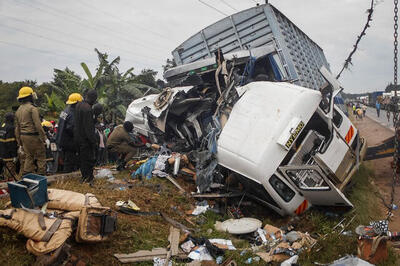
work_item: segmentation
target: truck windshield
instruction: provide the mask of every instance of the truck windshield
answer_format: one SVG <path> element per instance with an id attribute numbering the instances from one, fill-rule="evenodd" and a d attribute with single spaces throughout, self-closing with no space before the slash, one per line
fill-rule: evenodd
<path id="1" fill-rule="evenodd" d="M 269 178 L 269 182 L 274 189 L 280 196 L 285 202 L 289 202 L 295 195 L 295 192 L 287 185 L 280 179 L 275 175 L 272 175 L 270 179 Z"/>

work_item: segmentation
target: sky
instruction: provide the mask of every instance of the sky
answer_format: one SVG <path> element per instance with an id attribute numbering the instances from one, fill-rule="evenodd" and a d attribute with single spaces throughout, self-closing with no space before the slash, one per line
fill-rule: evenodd
<path id="1" fill-rule="evenodd" d="M 109 54 L 110 58 L 121 57 L 120 70 L 124 71 L 134 66 L 136 74 L 143 68 L 151 68 L 159 72 L 158 78 L 162 77 L 162 66 L 167 58 L 172 58 L 171 51 L 188 38 L 207 26 L 229 15 L 265 2 L 254 0 L 76 0 L 0 0 L 0 80 L 6 81 L 35 80 L 40 83 L 52 80 L 53 68 L 62 69 L 68 67 L 83 77 L 85 76 L 80 63 L 85 62 L 93 72 L 98 62 L 94 48 Z M 351 50 L 366 21 L 370 0 L 269 0 L 274 5 L 322 48 L 334 74 L 338 73 Z M 343 73 L 340 81 L 346 93 L 361 93 L 384 89 L 389 82 L 393 81 L 393 0 L 378 0 L 371 25 L 360 44 L 359 49 L 353 57 L 353 65 L 350 70 Z M 217 9 L 204 5 L 201 1 Z"/>

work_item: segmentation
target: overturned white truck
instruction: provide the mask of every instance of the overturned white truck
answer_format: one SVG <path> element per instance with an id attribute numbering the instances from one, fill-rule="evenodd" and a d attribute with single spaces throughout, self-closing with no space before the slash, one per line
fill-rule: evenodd
<path id="1" fill-rule="evenodd" d="M 191 38 L 173 52 L 175 60 L 181 64 L 165 73 L 167 80 L 176 87 L 165 89 L 160 95 L 150 95 L 133 101 L 126 114 L 126 120 L 132 121 L 137 132 L 159 143 L 175 143 L 175 151 L 192 151 L 192 156 L 196 161 L 197 181 L 200 191 L 206 191 L 212 182 L 221 181 L 219 172 L 226 170 L 234 173 L 246 190 L 246 195 L 255 198 L 282 215 L 300 215 L 312 205 L 335 206 L 353 206 L 342 192 L 356 170 L 366 146 L 360 138 L 357 130 L 345 114 L 334 103 L 334 99 L 341 90 L 340 85 L 331 75 L 321 49 L 276 9 L 268 4 L 243 11 L 217 22 Z M 307 46 L 296 46 L 299 57 L 294 56 L 283 38 L 278 48 L 277 41 L 285 27 L 301 37 Z M 217 47 L 210 44 L 212 38 L 217 39 Z M 264 32 L 265 27 L 272 29 L 269 33 Z M 246 37 L 248 49 L 243 49 Z M 233 48 L 231 38 L 237 47 Z M 198 37 L 201 43 L 195 44 Z"/>

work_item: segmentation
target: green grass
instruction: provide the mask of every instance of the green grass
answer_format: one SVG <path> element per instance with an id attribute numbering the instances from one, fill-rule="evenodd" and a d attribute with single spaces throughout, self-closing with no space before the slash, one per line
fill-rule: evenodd
<path id="1" fill-rule="evenodd" d="M 346 194 L 355 207 L 352 211 L 345 213 L 342 217 L 334 218 L 326 216 L 322 210 L 310 210 L 299 218 L 280 217 L 264 207 L 255 204 L 250 207 L 242 206 L 242 210 L 246 216 L 251 216 L 263 220 L 263 226 L 267 223 L 279 227 L 289 223 L 295 225 L 295 230 L 309 233 L 318 240 L 318 244 L 310 251 L 305 251 L 300 255 L 299 264 L 304 265 L 313 265 L 314 262 L 329 263 L 348 254 L 356 254 L 357 244 L 356 236 L 345 236 L 332 232 L 332 228 L 344 217 L 348 220 L 356 214 L 356 219 L 344 230 L 354 230 L 356 226 L 362 224 L 367 225 L 370 221 L 382 219 L 384 215 L 376 211 L 378 200 L 373 193 L 374 189 L 370 182 L 374 178 L 371 170 L 362 165 L 353 178 L 353 185 Z M 85 184 L 81 184 L 76 180 L 71 180 L 52 185 L 55 188 L 66 189 L 84 193 L 89 192 L 94 193 L 104 206 L 109 206 L 115 209 L 115 201 L 132 199 L 143 211 L 164 211 L 168 216 L 189 227 L 197 229 L 193 235 L 198 237 L 231 239 L 238 251 L 226 251 L 225 258 L 233 258 L 239 265 L 243 265 L 248 258 L 257 256 L 249 251 L 241 257 L 240 252 L 244 249 L 249 249 L 250 245 L 248 241 L 223 232 L 216 231 L 214 225 L 216 221 L 223 221 L 230 218 L 226 215 L 222 216 L 211 211 L 191 219 L 196 226 L 189 224 L 181 214 L 191 209 L 196 201 L 179 193 L 176 188 L 164 179 L 154 178 L 125 191 L 109 190 L 107 181 L 103 180 L 98 181 L 94 189 Z M 97 244 L 78 244 L 71 240 L 72 248 L 72 253 L 90 265 L 119 265 L 118 261 L 113 257 L 113 253 L 131 253 L 140 250 L 150 250 L 157 247 L 168 247 L 169 224 L 158 216 L 133 216 L 118 214 L 118 229 L 114 234 L 110 241 Z M 27 253 L 25 246 L 26 239 L 22 236 L 7 228 L 0 228 L 0 265 L 31 265 L 34 261 L 35 257 Z M 390 249 L 388 260 L 379 265 L 399 265 L 394 251 Z M 129 178 L 129 174 L 125 172 L 115 177 L 119 179 Z M 4 208 L 6 202 L 3 198 L 0 202 L 0 208 Z M 153 265 L 151 261 L 134 265 Z M 157 192 L 156 185 L 161 185 L 161 193 Z M 258 265 L 264 265 L 264 261 L 260 261 Z M 177 212 L 171 208 L 176 206 Z M 186 186 L 180 179 L 180 184 Z"/>

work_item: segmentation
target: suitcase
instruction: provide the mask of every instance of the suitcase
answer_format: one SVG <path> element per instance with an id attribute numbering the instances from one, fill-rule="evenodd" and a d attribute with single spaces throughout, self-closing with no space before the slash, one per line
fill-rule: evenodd
<path id="1" fill-rule="evenodd" d="M 47 179 L 46 177 L 34 174 L 28 174 L 23 176 L 21 181 L 15 182 L 8 182 L 8 188 L 10 195 L 11 203 L 14 208 L 19 208 L 23 207 L 31 209 L 42 206 L 48 201 L 47 186 Z"/>

